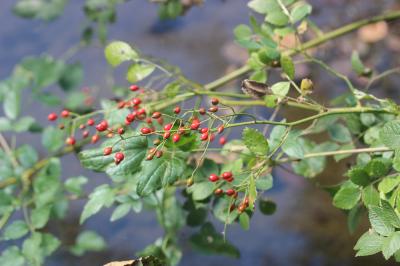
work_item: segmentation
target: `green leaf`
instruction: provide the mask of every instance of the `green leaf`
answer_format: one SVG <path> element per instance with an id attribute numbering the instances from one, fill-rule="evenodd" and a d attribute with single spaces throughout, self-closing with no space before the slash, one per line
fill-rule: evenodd
<path id="1" fill-rule="evenodd" d="M 387 238 L 383 241 L 382 250 L 383 255 L 387 261 L 391 256 L 393 256 L 395 252 L 397 252 L 400 248 L 400 231 L 392 233 L 388 238 Z"/>
<path id="2" fill-rule="evenodd" d="M 303 19 L 310 14 L 311 14 L 312 10 L 312 6 L 308 4 L 301 4 L 303 5 L 298 5 L 294 7 L 290 14 L 291 14 L 292 23 L 296 23 Z"/>
<path id="3" fill-rule="evenodd" d="M 49 256 L 60 246 L 61 242 L 54 236 L 52 234 L 44 233 L 42 236 L 41 246 L 43 253 L 45 256 Z"/>
<path id="4" fill-rule="evenodd" d="M 88 201 L 85 205 L 80 218 L 80 224 L 82 224 L 86 219 L 100 211 L 101 208 L 106 207 L 110 207 L 114 201 L 115 194 L 113 190 L 107 185 L 102 185 L 98 187 L 89 195 L 89 199 Z"/>
<path id="5" fill-rule="evenodd" d="M 179 82 L 175 82 L 175 81 L 166 85 L 164 89 L 164 92 L 168 98 L 174 98 L 180 91 L 181 84 Z"/>
<path id="6" fill-rule="evenodd" d="M 5 117 L 0 117 L 0 132 L 4 131 L 8 131 L 12 130 L 12 125 L 10 120 Z"/>
<path id="7" fill-rule="evenodd" d="M 369 71 L 371 71 L 365 67 L 361 60 L 357 51 L 353 51 L 351 57 L 351 62 L 352 68 L 358 75 L 362 75 Z"/>
<path id="8" fill-rule="evenodd" d="M 269 10 L 270 12 L 270 7 L 268 3 L 268 1 L 262 0 L 253 0 L 248 3 L 248 7 L 254 11 L 262 14 L 266 14 Z"/>
<path id="9" fill-rule="evenodd" d="M 126 177 L 131 176 L 141 169 L 140 165 L 145 156 L 148 143 L 146 137 L 138 137 L 130 138 L 125 142 L 116 142 L 119 137 L 115 138 L 112 138 L 104 142 L 101 147 L 89 150 L 85 150 L 79 153 L 79 158 L 83 167 L 101 172 L 106 172 L 109 176 L 114 178 L 119 177 Z M 114 159 L 115 152 L 124 151 L 125 159 L 118 165 L 115 164 Z M 105 157 L 103 154 L 103 147 L 113 146 L 113 153 Z M 128 135 L 124 137 L 130 136 Z"/>
<path id="10" fill-rule="evenodd" d="M 357 205 L 349 211 L 348 216 L 347 223 L 349 231 L 352 234 L 356 231 L 357 227 L 359 224 L 361 219 L 364 212 L 362 211 L 364 210 L 361 205 Z"/>
<path id="11" fill-rule="evenodd" d="M 43 256 L 41 248 L 42 237 L 41 233 L 36 232 L 31 234 L 31 236 L 24 241 L 22 247 L 22 251 L 26 259 L 30 261 L 30 265 L 41 265 L 43 261 Z"/>
<path id="12" fill-rule="evenodd" d="M 132 64 L 128 69 L 126 76 L 126 78 L 129 82 L 134 83 L 135 83 L 144 79 L 150 75 L 155 69 L 155 66 L 148 64 L 138 64 L 134 63 L 136 64 Z"/>
<path id="13" fill-rule="evenodd" d="M 200 201 L 205 199 L 212 195 L 214 191 L 214 184 L 208 181 L 204 182 L 201 182 L 195 183 L 187 189 L 188 192 L 192 194 L 192 199 L 195 201 Z"/>
<path id="14" fill-rule="evenodd" d="M 202 227 L 199 233 L 195 234 L 190 237 L 190 242 L 193 247 L 198 250 L 205 253 L 210 254 L 214 254 L 225 255 L 230 257 L 237 258 L 240 256 L 239 250 L 228 242 L 225 239 L 222 234 L 217 233 L 215 229 L 211 223 L 205 223 Z"/>
<path id="15" fill-rule="evenodd" d="M 20 113 L 21 108 L 20 103 L 21 91 L 15 88 L 12 90 L 8 91 L 5 95 L 3 106 L 3 109 L 6 116 L 10 119 L 16 119 Z"/>
<path id="16" fill-rule="evenodd" d="M 3 239 L 5 240 L 9 240 L 18 239 L 22 237 L 28 233 L 29 231 L 29 229 L 25 222 L 21 220 L 17 220 L 13 222 L 6 227 L 3 234 Z"/>
<path id="17" fill-rule="evenodd" d="M 249 208 L 252 210 L 254 210 L 254 202 L 256 201 L 257 195 L 256 183 L 255 182 L 254 177 L 252 174 L 249 179 L 248 193 L 249 203 Z"/>
<path id="18" fill-rule="evenodd" d="M 66 91 L 77 88 L 82 82 L 83 78 L 83 69 L 81 63 L 77 63 L 71 64 L 66 66 L 59 80 L 59 83 L 62 89 Z"/>
<path id="19" fill-rule="evenodd" d="M 274 94 L 281 97 L 285 97 L 288 93 L 290 88 L 290 82 L 279 82 L 272 85 L 271 89 Z"/>
<path id="20" fill-rule="evenodd" d="M 35 126 L 35 120 L 33 117 L 29 116 L 26 116 L 22 117 L 13 123 L 13 127 L 14 131 L 18 133 L 28 131 L 28 130 L 32 132 L 33 126 Z M 0 126 L 1 127 L 1 124 Z M 1 129 L 0 130 L 1 132 Z"/>
<path id="21" fill-rule="evenodd" d="M 106 248 L 106 244 L 103 238 L 95 232 L 93 231 L 87 230 L 80 233 L 77 238 L 75 245 L 71 247 L 71 251 L 74 255 L 79 256 L 83 255 L 86 251 L 97 251 L 97 252 L 105 249 Z"/>
<path id="22" fill-rule="evenodd" d="M 280 98 L 276 95 L 266 95 L 264 98 L 265 106 L 269 108 L 273 108 L 276 107 L 277 103 L 277 100 Z"/>
<path id="23" fill-rule="evenodd" d="M 131 209 L 131 203 L 125 203 L 120 205 L 113 211 L 113 212 L 110 219 L 111 222 L 115 221 L 127 215 Z"/>
<path id="24" fill-rule="evenodd" d="M 374 185 L 371 184 L 363 189 L 362 192 L 362 200 L 365 206 L 367 207 L 371 205 L 375 205 L 375 206 L 379 205 L 380 199 L 378 191 L 375 189 Z"/>
<path id="25" fill-rule="evenodd" d="M 230 211 L 230 207 L 233 202 L 230 198 L 224 197 L 220 197 L 216 200 L 215 204 L 212 209 L 213 215 L 219 220 L 223 223 L 230 224 L 234 222 L 238 216 L 238 212 L 236 208 L 232 211 Z"/>
<path id="26" fill-rule="evenodd" d="M 397 228 L 400 228 L 400 219 L 399 217 L 392 206 L 391 207 L 390 203 L 382 199 L 381 204 L 382 213 L 387 221 L 391 223 L 390 224 Z"/>
<path id="27" fill-rule="evenodd" d="M 256 186 L 257 189 L 262 190 L 269 190 L 273 185 L 273 179 L 271 175 L 269 173 L 268 175 L 264 175 L 257 178 L 255 182 Z"/>
<path id="28" fill-rule="evenodd" d="M 346 143 L 351 141 L 352 139 L 351 134 L 348 128 L 341 124 L 334 124 L 328 127 L 328 132 L 332 140 L 333 140 L 340 143 Z"/>
<path id="29" fill-rule="evenodd" d="M 249 26 L 243 24 L 239 24 L 234 30 L 234 32 L 235 38 L 239 40 L 242 39 L 250 38 L 252 35 L 252 31 Z"/>
<path id="30" fill-rule="evenodd" d="M 400 172 L 400 150 L 398 149 L 396 150 L 395 151 L 395 152 L 392 163 L 393 163 L 393 168 L 398 172 Z"/>
<path id="31" fill-rule="evenodd" d="M 383 144 L 389 148 L 394 149 L 399 149 L 400 147 L 400 122 L 398 121 L 388 121 L 382 128 L 379 133 L 380 140 Z"/>
<path id="32" fill-rule="evenodd" d="M 25 264 L 25 260 L 17 246 L 10 246 L 2 252 L 0 256 L 0 265 L 5 266 L 24 266 Z"/>
<path id="33" fill-rule="evenodd" d="M 339 190 L 335 195 L 333 199 L 333 205 L 337 207 L 342 209 L 346 209 L 348 210 L 353 208 L 357 203 L 360 199 L 361 195 L 361 190 L 355 185 L 350 182 L 348 182 L 343 184 Z"/>
<path id="34" fill-rule="evenodd" d="M 388 236 L 392 234 L 394 231 L 394 226 L 388 220 L 389 217 L 385 210 L 380 207 L 381 206 L 376 206 L 370 205 L 368 208 L 369 215 L 369 219 L 372 227 L 377 233 L 384 236 Z"/>
<path id="35" fill-rule="evenodd" d="M 357 242 L 354 248 L 356 251 L 357 249 L 356 257 L 361 256 L 367 256 L 375 254 L 381 251 L 382 249 L 383 242 L 385 238 L 381 236 L 374 232 L 367 231 L 367 232 L 363 234 Z"/>
<path id="36" fill-rule="evenodd" d="M 372 181 L 369 176 L 367 172 L 361 167 L 356 167 L 358 166 L 351 168 L 347 173 L 347 175 L 351 180 L 354 184 L 362 186 L 366 186 Z"/>
<path id="37" fill-rule="evenodd" d="M 264 156 L 268 153 L 269 149 L 269 146 L 267 141 L 263 134 L 256 129 L 246 127 L 243 131 L 242 134 L 242 138 L 247 148 L 252 152 L 257 155 Z"/>
<path id="38" fill-rule="evenodd" d="M 245 212 L 244 212 L 239 215 L 239 223 L 241 227 L 245 230 L 249 230 L 250 226 L 250 220 L 249 215 Z"/>
<path id="39" fill-rule="evenodd" d="M 263 83 L 266 83 L 267 79 L 267 71 L 266 73 L 265 69 L 259 69 L 261 70 L 257 70 L 252 73 L 249 78 L 251 80 Z"/>
<path id="40" fill-rule="evenodd" d="M 273 215 L 271 214 L 275 213 L 277 207 L 275 203 L 276 202 L 274 202 L 270 200 L 260 199 L 259 202 L 259 208 L 262 214 L 263 213 L 265 215 Z"/>
<path id="41" fill-rule="evenodd" d="M 280 61 L 283 72 L 287 74 L 289 78 L 293 80 L 295 77 L 295 68 L 294 64 L 292 60 L 289 56 L 283 55 L 282 55 L 280 59 Z M 289 86 L 290 88 L 290 83 Z"/>
<path id="42" fill-rule="evenodd" d="M 398 176 L 388 176 L 382 179 L 378 186 L 378 190 L 383 193 L 388 193 L 398 186 L 400 183 L 400 175 L 396 175 Z"/>
<path id="43" fill-rule="evenodd" d="M 60 149 L 64 144 L 64 138 L 65 140 L 64 132 L 61 130 L 52 126 L 50 126 L 45 128 L 42 134 L 42 145 L 50 152 L 54 152 Z"/>
<path id="44" fill-rule="evenodd" d="M 140 173 L 137 188 L 137 193 L 142 196 L 148 195 L 159 189 L 168 185 L 172 185 L 176 180 L 181 177 L 186 167 L 186 163 L 183 159 L 175 156 L 168 158 L 168 156 L 164 156 L 160 158 L 148 161 L 143 161 L 142 165 L 142 169 Z"/>
<path id="45" fill-rule="evenodd" d="M 365 169 L 371 178 L 376 178 L 381 177 L 387 174 L 390 170 L 390 165 L 386 164 L 388 163 L 384 161 L 384 158 L 375 158 L 368 162 L 366 166 L 365 165 Z"/>
<path id="46" fill-rule="evenodd" d="M 32 146 L 26 144 L 21 146 L 16 150 L 16 156 L 21 165 L 25 168 L 29 168 L 33 166 L 38 160 L 38 154 L 36 151 Z"/>
<path id="47" fill-rule="evenodd" d="M 289 21 L 289 17 L 282 11 L 281 10 L 277 10 L 274 12 L 269 12 L 266 17 L 265 20 L 265 21 L 277 26 L 283 26 L 287 25 Z"/>
<path id="48" fill-rule="evenodd" d="M 38 208 L 46 205 L 50 203 L 55 201 L 56 198 L 59 198 L 59 190 L 61 185 L 60 180 L 61 171 L 61 167 L 59 159 L 51 158 L 46 166 L 42 168 L 42 169 L 33 180 L 33 188 L 35 195 L 35 204 Z"/>
<path id="49" fill-rule="evenodd" d="M 64 184 L 65 185 L 65 189 L 71 193 L 78 195 L 81 195 L 82 193 L 82 186 L 88 182 L 88 180 L 86 177 L 82 176 L 77 176 L 79 177 L 72 177 L 67 179 Z"/>
<path id="50" fill-rule="evenodd" d="M 44 227 L 47 223 L 49 219 L 50 214 L 51 206 L 41 206 L 43 207 L 33 209 L 31 213 L 31 220 L 32 226 L 36 229 L 40 229 Z"/>
<path id="51" fill-rule="evenodd" d="M 122 62 L 131 60 L 136 59 L 138 58 L 138 54 L 132 49 L 130 45 L 124 42 L 120 41 L 114 41 L 107 45 L 104 51 L 106 60 L 111 66 L 115 67 L 122 63 Z"/>

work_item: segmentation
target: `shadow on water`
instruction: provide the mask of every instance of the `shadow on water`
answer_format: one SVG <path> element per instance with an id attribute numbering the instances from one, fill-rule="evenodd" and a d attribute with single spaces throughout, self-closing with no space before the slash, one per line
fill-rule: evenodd
<path id="1" fill-rule="evenodd" d="M 278 203 L 278 212 L 269 218 L 256 212 L 251 222 L 251 229 L 245 233 L 237 224 L 228 228 L 228 237 L 241 251 L 241 258 L 236 260 L 218 256 L 205 256 L 190 249 L 187 239 L 191 231 L 186 228 L 181 235 L 184 251 L 181 265 L 230 265 L 234 266 L 263 265 L 392 265 L 379 255 L 366 258 L 354 258 L 353 247 L 358 236 L 367 228 L 367 223 L 354 235 L 348 234 L 345 214 L 331 206 L 331 197 L 319 189 L 316 184 L 279 169 L 274 172 L 275 187 L 265 195 Z M 130 1 L 119 8 L 117 23 L 110 28 L 110 37 L 130 42 L 146 53 L 163 59 L 182 68 L 185 75 L 199 82 L 208 82 L 224 74 L 225 70 L 238 64 L 238 58 L 244 52 L 232 45 L 232 29 L 237 24 L 246 23 L 249 12 L 244 1 L 216 1 L 209 1 L 202 7 L 191 10 L 186 16 L 175 21 L 158 21 L 156 7 L 144 1 Z M 23 20 L 15 17 L 10 12 L 14 0 L 2 0 L 0 14 L 0 59 L 2 63 L 0 78 L 4 78 L 11 72 L 12 68 L 22 57 L 47 52 L 56 56 L 63 54 L 67 48 L 78 42 L 80 29 L 84 18 L 78 1 L 71 1 L 62 17 L 56 21 L 48 24 Z M 153 213 L 134 214 L 113 223 L 108 222 L 112 210 L 106 210 L 88 220 L 83 227 L 95 230 L 105 237 L 109 245 L 107 251 L 87 254 L 80 258 L 74 257 L 66 250 L 59 251 L 49 259 L 47 265 L 98 265 L 109 261 L 133 258 L 134 252 L 153 242 L 162 232 L 157 224 Z M 372 14 L 376 14 L 392 5 L 396 1 L 352 0 L 314 0 L 314 18 L 326 29 Z M 85 68 L 85 85 L 98 84 L 102 97 L 111 95 L 103 77 L 108 70 L 100 47 L 83 50 L 71 60 L 81 60 Z M 84 202 L 79 201 L 73 203 L 66 220 L 52 223 L 49 228 L 67 244 L 71 244 L 79 231 L 79 215 Z M 325 101 L 344 91 L 344 85 L 316 68 L 306 68 L 301 71 L 306 76 L 312 77 L 318 88 L 316 94 Z M 348 59 L 355 42 L 353 36 L 327 46 L 318 54 L 332 63 L 348 65 Z M 84 175 L 89 176 L 93 187 L 108 180 L 105 176 L 83 170 L 74 156 L 68 155 L 63 162 L 64 176 Z M 328 168 L 317 181 L 326 184 L 333 184 L 341 179 L 341 173 L 347 168 L 343 163 Z M 375 52 L 383 56 L 377 60 L 379 66 L 398 64 L 385 50 L 385 44 L 378 43 L 379 49 L 369 48 L 371 61 L 376 60 Z M 35 104 L 24 110 L 45 123 L 45 115 L 50 109 Z M 18 143 L 28 142 L 39 148 L 38 136 L 24 135 Z M 397 78 L 389 78 L 389 87 L 382 90 L 391 96 L 399 96 L 390 88 Z M 293 113 L 286 110 L 285 115 L 292 119 L 304 114 Z M 116 82 L 128 84 L 121 78 Z M 343 11 L 343 5 L 350 7 Z"/>

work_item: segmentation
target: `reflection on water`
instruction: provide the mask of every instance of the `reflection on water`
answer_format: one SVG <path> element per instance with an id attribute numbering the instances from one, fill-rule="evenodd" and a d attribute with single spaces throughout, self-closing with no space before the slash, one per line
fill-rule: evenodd
<path id="1" fill-rule="evenodd" d="M 278 203 L 278 211 L 274 216 L 266 217 L 256 212 L 251 222 L 251 229 L 245 233 L 237 224 L 228 228 L 228 238 L 241 249 L 242 254 L 239 260 L 216 256 L 205 256 L 191 250 L 187 242 L 191 229 L 185 229 L 181 235 L 184 251 L 181 265 L 308 265 L 390 265 L 379 255 L 366 258 L 354 258 L 353 246 L 360 233 L 366 230 L 367 223 L 352 237 L 348 232 L 344 213 L 332 207 L 330 197 L 310 182 L 279 169 L 274 172 L 275 188 L 266 194 Z M 248 12 L 245 1 L 221 1 L 213 0 L 202 7 L 191 10 L 186 16 L 175 21 L 163 22 L 157 21 L 157 9 L 146 1 L 131 1 L 119 8 L 117 22 L 110 30 L 111 39 L 119 39 L 133 43 L 145 53 L 160 57 L 182 68 L 185 75 L 199 82 L 208 82 L 223 74 L 226 69 L 238 61 L 234 56 L 240 54 L 240 50 L 232 54 L 232 30 L 235 25 L 247 22 Z M 57 57 L 79 40 L 79 32 L 84 17 L 80 9 L 81 1 L 71 1 L 62 17 L 56 21 L 48 24 L 23 20 L 13 16 L 10 11 L 14 0 L 2 0 L 0 12 L 0 63 L 0 78 L 6 77 L 21 58 L 28 55 L 37 55 L 47 51 Z M 104 211 L 85 222 L 84 228 L 96 230 L 108 240 L 109 250 L 98 253 L 90 253 L 81 258 L 72 257 L 66 250 L 60 250 L 48 261 L 48 265 L 96 265 L 113 260 L 132 258 L 134 252 L 153 242 L 162 232 L 158 226 L 152 213 L 134 214 L 113 223 L 109 223 L 110 211 Z M 395 1 L 337 0 L 313 0 L 315 19 L 323 24 L 323 30 L 368 15 L 377 13 L 393 5 Z M 102 96 L 111 95 L 102 76 L 108 70 L 100 47 L 83 50 L 71 60 L 82 60 L 86 73 L 84 85 L 99 84 Z M 343 91 L 344 85 L 316 68 L 304 68 L 301 72 L 313 79 L 318 86 L 316 94 L 322 99 L 328 99 Z M 83 202 L 74 202 L 66 221 L 51 224 L 50 229 L 67 244 L 72 243 L 79 230 L 78 221 Z M 319 54 L 334 63 L 348 64 L 348 57 L 355 42 L 354 38 L 346 38 L 325 47 Z M 89 177 L 93 186 L 106 181 L 107 177 L 81 169 L 75 156 L 70 155 L 63 160 L 64 176 L 85 175 Z M 324 184 L 333 184 L 341 179 L 337 164 L 324 172 L 318 181 Z M 48 108 L 36 106 L 28 111 L 43 121 Z M 384 55 L 377 62 L 381 65 L 398 64 L 392 56 Z M 29 142 L 38 147 L 37 136 L 24 135 L 19 142 Z M 285 115 L 292 119 L 300 115 L 287 110 Z M 377 60 L 373 53 L 378 49 L 372 49 L 369 59 Z M 385 48 L 384 44 L 377 44 L 380 52 Z M 348 9 L 342 10 L 345 4 L 350 5 Z M 117 82 L 126 84 L 122 77 Z M 347 166 L 340 164 L 341 171 Z"/>

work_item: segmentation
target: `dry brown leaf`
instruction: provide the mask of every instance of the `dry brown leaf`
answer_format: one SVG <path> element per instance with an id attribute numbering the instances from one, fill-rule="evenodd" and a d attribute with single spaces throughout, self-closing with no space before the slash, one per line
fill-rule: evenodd
<path id="1" fill-rule="evenodd" d="M 117 261 L 108 263 L 103 266 L 129 266 L 133 264 L 134 260 L 130 260 L 126 261 Z"/>
<path id="2" fill-rule="evenodd" d="M 362 40 L 363 42 L 372 43 L 377 42 L 383 39 L 387 36 L 388 32 L 388 26 L 386 22 L 385 21 L 381 21 L 376 23 L 367 25 L 360 28 L 357 33 L 358 34 L 358 38 Z"/>

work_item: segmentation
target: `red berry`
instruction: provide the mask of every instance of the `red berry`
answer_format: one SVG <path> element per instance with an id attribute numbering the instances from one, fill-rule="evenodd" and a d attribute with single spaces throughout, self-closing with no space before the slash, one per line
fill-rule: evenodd
<path id="1" fill-rule="evenodd" d="M 146 116 L 146 110 L 143 108 L 137 111 L 137 116 L 138 114 L 139 118 L 143 119 L 144 117 L 142 116 Z"/>
<path id="2" fill-rule="evenodd" d="M 215 195 L 220 195 L 224 192 L 223 191 L 221 188 L 217 188 L 214 192 Z"/>
<path id="3" fill-rule="evenodd" d="M 131 91 L 135 91 L 139 90 L 139 86 L 135 85 L 131 85 L 130 88 Z"/>
<path id="4" fill-rule="evenodd" d="M 103 154 L 105 156 L 110 155 L 112 152 L 112 147 L 106 147 L 105 149 L 104 147 Z"/>
<path id="5" fill-rule="evenodd" d="M 156 155 L 157 159 L 158 158 L 162 157 L 163 153 L 161 150 L 158 150 L 155 155 Z"/>
<path id="6" fill-rule="evenodd" d="M 133 98 L 132 101 L 133 105 L 140 105 L 142 101 L 141 100 L 140 98 Z"/>
<path id="7" fill-rule="evenodd" d="M 219 103 L 219 99 L 215 98 L 212 98 L 211 101 L 212 105 L 218 105 Z"/>
<path id="8" fill-rule="evenodd" d="M 233 189 L 227 189 L 225 193 L 229 196 L 231 196 L 235 195 L 236 191 Z"/>
<path id="9" fill-rule="evenodd" d="M 217 130 L 218 134 L 221 134 L 224 130 L 224 125 L 220 125 L 222 126 L 219 126 Z"/>
<path id="10" fill-rule="evenodd" d="M 231 182 L 235 179 L 232 177 L 225 180 L 228 182 Z"/>
<path id="11" fill-rule="evenodd" d="M 212 133 L 212 135 L 211 133 L 209 138 L 210 142 L 214 141 L 215 137 L 215 134 Z"/>
<path id="12" fill-rule="evenodd" d="M 162 117 L 161 117 L 157 119 L 157 121 L 159 125 L 163 125 L 164 121 Z"/>
<path id="13" fill-rule="evenodd" d="M 101 121 L 97 126 L 96 124 L 96 130 L 100 132 L 102 132 L 106 130 L 107 130 L 108 126 L 108 124 L 106 120 Z"/>
<path id="14" fill-rule="evenodd" d="M 207 128 L 203 128 L 199 131 L 202 133 L 207 133 L 209 129 Z"/>
<path id="15" fill-rule="evenodd" d="M 203 141 L 207 140 L 209 136 L 207 132 L 206 133 L 202 133 L 200 137 L 201 140 Z"/>
<path id="16" fill-rule="evenodd" d="M 48 116 L 48 120 L 51 121 L 55 121 L 57 118 L 58 117 L 56 113 L 50 113 Z"/>
<path id="17" fill-rule="evenodd" d="M 180 135 L 178 134 L 174 134 L 172 139 L 174 143 L 178 142 L 180 139 Z"/>
<path id="18" fill-rule="evenodd" d="M 96 134 L 92 136 L 91 141 L 92 144 L 96 143 L 100 138 L 100 136 Z"/>
<path id="19" fill-rule="evenodd" d="M 118 109 L 121 109 L 125 107 L 125 101 L 122 101 L 118 102 L 118 106 L 117 104 Z"/>
<path id="20" fill-rule="evenodd" d="M 152 122 L 151 118 L 146 118 L 146 123 L 150 125 L 152 124 Z"/>
<path id="21" fill-rule="evenodd" d="M 90 119 L 92 118 L 88 119 L 87 124 L 89 126 L 93 126 L 95 123 L 94 119 Z"/>
<path id="22" fill-rule="evenodd" d="M 152 160 L 154 156 L 154 154 L 149 154 L 148 156 L 147 154 L 146 160 Z"/>
<path id="23" fill-rule="evenodd" d="M 121 152 L 117 152 L 114 157 L 114 160 L 117 165 L 124 159 L 124 154 Z"/>
<path id="24" fill-rule="evenodd" d="M 184 127 L 179 127 L 178 132 L 178 134 L 182 135 L 185 134 L 186 130 Z"/>
<path id="25" fill-rule="evenodd" d="M 117 131 L 119 135 L 121 135 L 125 133 L 125 132 L 124 128 L 120 127 L 120 129 L 119 127 Z"/>
<path id="26" fill-rule="evenodd" d="M 222 173 L 222 178 L 224 179 L 228 179 L 232 177 L 233 176 L 232 172 L 226 172 Z"/>
<path id="27" fill-rule="evenodd" d="M 168 139 L 170 137 L 171 133 L 168 131 L 164 133 L 163 136 L 164 139 Z"/>
<path id="28" fill-rule="evenodd" d="M 206 114 L 206 112 L 205 108 L 199 108 L 199 113 L 202 115 Z"/>
<path id="29" fill-rule="evenodd" d="M 130 122 L 129 123 L 133 122 L 135 118 L 135 114 L 131 113 L 126 116 L 126 121 Z"/>
<path id="30" fill-rule="evenodd" d="M 218 111 L 218 107 L 217 106 L 213 106 L 209 108 L 208 111 L 214 113 Z"/>
<path id="31" fill-rule="evenodd" d="M 79 127 L 80 130 L 81 128 L 81 130 L 86 128 L 85 124 L 81 124 Z"/>
<path id="32" fill-rule="evenodd" d="M 214 182 L 215 182 L 219 180 L 219 177 L 215 174 L 211 174 L 209 177 L 209 181 Z"/>
<path id="33" fill-rule="evenodd" d="M 236 206 L 233 202 L 230 206 L 229 212 L 232 212 L 236 207 Z"/>
<path id="34" fill-rule="evenodd" d="M 164 127 L 164 130 L 167 131 L 169 131 L 172 127 L 173 126 L 170 122 L 168 125 L 167 123 Z"/>
<path id="35" fill-rule="evenodd" d="M 147 134 L 151 133 L 152 131 L 150 128 L 146 127 L 142 128 L 140 129 L 142 130 L 140 130 L 142 134 L 146 135 Z"/>
<path id="36" fill-rule="evenodd" d="M 220 145 L 224 145 L 226 142 L 226 138 L 224 137 L 220 137 L 219 142 Z"/>
<path id="37" fill-rule="evenodd" d="M 191 130 L 196 130 L 200 127 L 200 123 L 196 120 L 192 122 L 191 127 L 190 125 Z"/>
<path id="38" fill-rule="evenodd" d="M 157 119 L 161 117 L 162 114 L 159 112 L 155 112 L 152 114 L 152 118 L 155 119 Z"/>
<path id="39" fill-rule="evenodd" d="M 243 204 L 240 204 L 238 207 L 238 209 L 239 213 L 240 213 L 244 212 L 247 207 Z"/>
<path id="40" fill-rule="evenodd" d="M 70 114 L 68 110 L 64 110 L 61 112 L 61 116 L 64 118 L 67 118 Z"/>
<path id="41" fill-rule="evenodd" d="M 76 142 L 75 138 L 72 136 L 68 137 L 66 140 L 66 144 L 70 145 L 74 145 Z"/>
<path id="42" fill-rule="evenodd" d="M 89 132 L 90 131 L 86 130 L 82 132 L 83 138 L 87 138 L 89 136 Z"/>
<path id="43" fill-rule="evenodd" d="M 178 106 L 176 106 L 173 111 L 175 114 L 179 114 L 181 112 L 181 108 Z"/>

